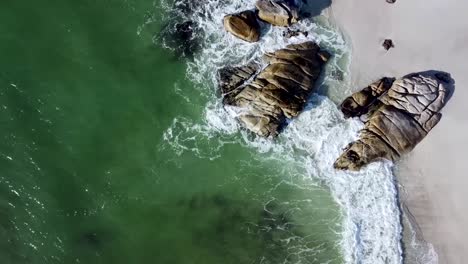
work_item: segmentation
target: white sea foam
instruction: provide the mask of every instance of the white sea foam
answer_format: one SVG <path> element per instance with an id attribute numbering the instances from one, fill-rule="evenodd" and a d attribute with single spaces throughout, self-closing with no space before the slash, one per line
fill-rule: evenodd
<path id="1" fill-rule="evenodd" d="M 328 64 L 325 76 L 336 70 L 343 72 L 344 80 L 339 81 L 326 77 L 320 82 L 340 95 L 346 94 L 347 64 L 340 63 L 350 52 L 342 37 L 336 30 L 305 20 L 292 27 L 309 32 L 308 38 L 303 36 L 287 39 L 282 36 L 283 28 L 269 27 L 258 43 L 246 43 L 224 32 L 222 21 L 224 15 L 255 7 L 252 0 L 232 0 L 228 1 L 206 0 L 203 5 L 193 11 L 188 18 L 197 22 L 198 26 L 203 29 L 204 37 L 203 49 L 188 65 L 187 76 L 196 83 L 201 92 L 211 95 L 211 99 L 204 112 L 203 122 L 195 122 L 183 117 L 176 118 L 164 135 L 167 142 L 178 152 L 190 151 L 203 157 L 215 158 L 219 155 L 217 150 L 226 142 L 232 143 L 232 135 L 239 133 L 241 137 L 240 142 L 265 153 L 270 153 L 272 159 L 285 160 L 303 167 L 307 177 L 321 180 L 329 186 L 336 201 L 342 208 L 343 216 L 341 250 L 346 263 L 378 264 L 383 263 L 402 263 L 400 212 L 397 199 L 397 191 L 391 170 L 392 164 L 388 162 L 377 162 L 356 173 L 336 171 L 332 165 L 344 146 L 356 138 L 358 130 L 363 126 L 359 120 L 345 120 L 333 102 L 326 97 L 317 95 L 312 96 L 309 107 L 298 117 L 291 122 L 285 130 L 276 140 L 253 138 L 247 133 L 239 130 L 239 126 L 234 118 L 238 113 L 235 108 L 223 107 L 219 99 L 215 95 L 217 69 L 226 65 L 241 64 L 258 57 L 266 51 L 272 51 L 293 43 L 314 40 L 333 54 L 333 58 Z M 218 139 L 217 149 L 201 152 L 197 145 L 200 141 Z"/>
<path id="2" fill-rule="evenodd" d="M 411 214 L 405 210 L 405 214 L 403 214 L 403 219 L 405 230 L 405 252 L 407 263 L 438 264 L 438 255 L 433 245 L 424 240 L 422 236 L 421 231 L 417 223 L 411 220 L 412 218 Z"/>

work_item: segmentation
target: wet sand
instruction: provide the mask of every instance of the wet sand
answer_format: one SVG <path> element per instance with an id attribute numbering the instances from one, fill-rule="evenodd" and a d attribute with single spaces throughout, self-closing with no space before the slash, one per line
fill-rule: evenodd
<path id="1" fill-rule="evenodd" d="M 468 1 L 450 0 L 398 0 L 392 5 L 383 0 L 333 0 L 331 7 L 327 11 L 351 42 L 353 50 L 351 69 L 351 91 L 357 91 L 382 76 L 399 77 L 414 72 L 430 70 L 438 70 L 450 73 L 455 82 L 454 94 L 442 112 L 443 116 L 441 121 L 421 143 L 414 149 L 412 153 L 398 162 L 395 171 L 400 185 L 402 206 L 418 235 L 419 238 L 433 244 L 440 264 L 463 264 L 468 258 L 468 245 L 465 241 L 468 230 L 468 163 L 464 149 L 468 144 L 468 13 Z M 387 51 L 381 45 L 386 38 L 392 39 L 395 47 Z M 407 258 L 408 263 L 427 263 L 427 259 L 413 259 Z"/>

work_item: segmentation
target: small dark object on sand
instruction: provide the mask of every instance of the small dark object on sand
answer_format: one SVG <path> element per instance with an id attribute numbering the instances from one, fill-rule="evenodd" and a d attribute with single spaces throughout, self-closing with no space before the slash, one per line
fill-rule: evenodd
<path id="1" fill-rule="evenodd" d="M 388 51 L 390 48 L 394 48 L 394 44 L 392 40 L 390 39 L 385 39 L 382 46 Z"/>
<path id="2" fill-rule="evenodd" d="M 386 2 L 392 4 L 396 2 L 396 0 L 386 0 Z"/>

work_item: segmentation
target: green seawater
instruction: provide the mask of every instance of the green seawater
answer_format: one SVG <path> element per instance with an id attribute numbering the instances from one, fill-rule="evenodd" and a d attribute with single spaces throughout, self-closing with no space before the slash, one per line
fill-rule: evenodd
<path id="1" fill-rule="evenodd" d="M 267 154 L 240 143 L 240 134 L 226 136 L 230 144 L 223 144 L 215 137 L 197 141 L 193 151 L 179 151 L 164 136 L 177 118 L 183 117 L 201 121 L 207 100 L 186 77 L 186 60 L 178 58 L 170 51 L 161 47 L 156 38 L 163 25 L 158 18 L 162 11 L 158 3 L 150 0 L 66 0 L 32 1 L 2 0 L 0 6 L 0 263 L 161 263 L 166 264 L 273 263 L 341 263 L 340 248 L 340 211 L 326 187 L 300 176 L 301 170 L 289 164 L 266 158 Z M 197 151 L 208 153 L 216 148 L 216 156 L 197 155 Z"/>

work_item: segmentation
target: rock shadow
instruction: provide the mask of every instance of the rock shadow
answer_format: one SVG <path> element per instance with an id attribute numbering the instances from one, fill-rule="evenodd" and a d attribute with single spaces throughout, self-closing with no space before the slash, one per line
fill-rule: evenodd
<path id="1" fill-rule="evenodd" d="M 322 11 L 330 6 L 332 2 L 332 0 L 299 0 L 303 2 L 303 5 L 300 12 L 301 18 L 309 18 L 314 17 L 320 15 Z"/>

